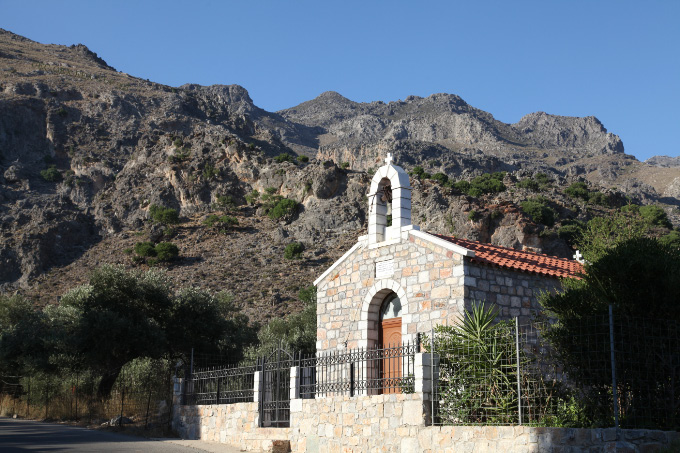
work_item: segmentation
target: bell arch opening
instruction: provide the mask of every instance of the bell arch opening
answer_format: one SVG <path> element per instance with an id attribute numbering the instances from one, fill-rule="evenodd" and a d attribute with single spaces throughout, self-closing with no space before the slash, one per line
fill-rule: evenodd
<path id="1" fill-rule="evenodd" d="M 369 216 L 368 235 L 370 244 L 376 244 L 384 241 L 399 238 L 402 228 L 411 225 L 411 190 L 408 175 L 402 168 L 389 163 L 377 170 L 372 180 L 369 195 Z M 391 162 L 391 157 L 386 160 Z"/>

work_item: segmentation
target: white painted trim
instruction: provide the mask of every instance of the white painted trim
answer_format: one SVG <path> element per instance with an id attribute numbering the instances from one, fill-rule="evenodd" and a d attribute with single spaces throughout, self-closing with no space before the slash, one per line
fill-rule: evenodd
<path id="1" fill-rule="evenodd" d="M 475 252 L 453 243 L 439 238 L 428 233 L 417 230 L 410 230 L 409 234 L 419 238 L 430 242 L 434 244 L 464 256 L 471 257 L 475 257 Z"/>
<path id="2" fill-rule="evenodd" d="M 356 250 L 360 247 L 364 245 L 363 241 L 358 242 L 351 248 L 340 258 L 334 263 L 319 277 L 312 283 L 317 286 L 321 280 L 322 280 L 328 275 L 340 264 L 352 254 Z"/>
<path id="3" fill-rule="evenodd" d="M 401 238 L 393 238 L 395 239 L 391 239 L 380 242 L 372 243 L 374 244 L 369 245 L 368 249 L 372 249 L 379 248 L 385 246 L 394 245 L 399 243 L 402 241 Z"/>
<path id="4" fill-rule="evenodd" d="M 402 302 L 402 321 L 405 316 L 410 315 L 409 310 L 409 302 L 405 291 L 397 281 L 391 278 L 384 278 L 382 279 L 376 279 L 374 283 L 368 291 L 363 300 L 358 325 L 361 330 L 361 338 L 359 341 L 359 346 L 364 348 L 368 347 L 368 340 L 369 314 L 371 307 L 371 303 L 376 295 L 382 291 L 391 291 L 395 292 Z M 402 322 L 402 339 L 407 335 L 407 323 Z M 378 312 L 380 307 L 378 306 Z"/>

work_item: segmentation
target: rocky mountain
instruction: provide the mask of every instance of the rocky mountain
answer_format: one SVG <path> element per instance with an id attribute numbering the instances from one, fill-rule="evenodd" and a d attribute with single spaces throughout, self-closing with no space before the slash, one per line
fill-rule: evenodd
<path id="1" fill-rule="evenodd" d="M 680 156 L 673 157 L 665 156 L 653 156 L 645 161 L 645 163 L 651 165 L 661 167 L 680 167 Z"/>
<path id="2" fill-rule="evenodd" d="M 398 164 L 410 171 L 419 165 L 428 173 L 443 173 L 455 181 L 504 170 L 507 191 L 471 197 L 438 182 L 414 176 L 413 221 L 426 230 L 565 256 L 574 252 L 556 232 L 560 225 L 608 211 L 565 196 L 562 189 L 578 179 L 605 193 L 614 204 L 626 203 L 625 196 L 639 203 L 661 203 L 675 224 L 679 225 L 680 173 L 677 167 L 649 165 L 625 154 L 622 142 L 595 118 L 561 117 L 540 112 L 529 114 L 513 125 L 503 123 L 452 94 L 435 94 L 426 98 L 411 96 L 402 101 L 356 103 L 332 91 L 279 113 L 256 107 L 243 87 L 232 85 L 170 87 L 118 72 L 85 46 L 43 45 L 0 29 L 0 291 L 22 291 L 42 303 L 51 303 L 69 288 L 86 280 L 90 268 L 107 262 L 145 269 L 150 263 L 131 250 L 138 241 L 170 241 L 179 246 L 180 258 L 164 266 L 180 287 L 191 285 L 231 291 L 253 318 L 262 320 L 297 310 L 296 293 L 337 258 L 366 230 L 366 194 L 373 170 L 390 151 Z M 519 204 L 539 194 L 517 183 L 541 172 L 549 182 L 540 190 L 558 217 L 554 227 L 532 221 Z M 181 223 L 172 226 L 153 224 L 149 210 L 154 205 L 178 210 Z M 266 215 L 271 203 L 284 197 L 297 203 L 293 212 L 274 220 Z M 205 223 L 209 215 L 234 217 L 239 225 L 220 229 Z M 294 240 L 305 246 L 301 260 L 284 259 L 284 248 Z"/>

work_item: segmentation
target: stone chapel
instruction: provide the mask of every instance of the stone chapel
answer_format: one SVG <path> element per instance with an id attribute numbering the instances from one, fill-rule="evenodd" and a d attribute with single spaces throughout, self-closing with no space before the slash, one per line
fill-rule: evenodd
<path id="1" fill-rule="evenodd" d="M 474 300 L 497 304 L 503 318 L 527 318 L 540 309 L 537 299 L 538 293 L 559 288 L 561 278 L 577 278 L 583 266 L 577 261 L 425 232 L 411 223 L 411 188 L 408 174 L 393 162 L 389 153 L 385 165 L 379 168 L 372 180 L 368 195 L 369 211 L 368 234 L 360 237 L 357 243 L 321 275 L 314 283 L 317 288 L 317 352 L 325 352 L 348 348 L 366 348 L 414 341 L 418 333 L 428 333 L 435 325 L 455 323 Z M 391 206 L 391 222 L 388 214 Z"/>

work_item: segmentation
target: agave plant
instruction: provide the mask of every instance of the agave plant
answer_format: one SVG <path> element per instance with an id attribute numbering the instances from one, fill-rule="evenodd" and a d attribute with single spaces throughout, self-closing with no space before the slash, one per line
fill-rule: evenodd
<path id="1" fill-rule="evenodd" d="M 497 322 L 498 312 L 496 306 L 485 306 L 482 302 L 472 304 L 471 309 L 467 311 L 459 324 L 451 326 L 439 326 L 435 329 L 434 348 L 440 357 L 439 415 L 444 423 L 468 424 L 511 423 L 517 416 L 516 367 L 516 355 L 512 323 L 505 321 Z"/>

